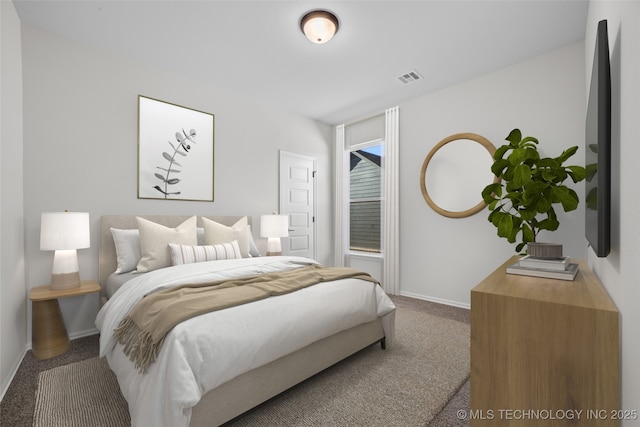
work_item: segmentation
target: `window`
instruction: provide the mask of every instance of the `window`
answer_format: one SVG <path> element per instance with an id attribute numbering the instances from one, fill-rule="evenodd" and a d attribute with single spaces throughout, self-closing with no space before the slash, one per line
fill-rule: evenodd
<path id="1" fill-rule="evenodd" d="M 347 124 L 336 125 L 335 140 L 335 163 L 336 167 L 335 190 L 336 205 L 335 203 L 334 265 L 358 268 L 380 278 L 384 290 L 393 296 L 400 293 L 399 272 L 399 155 L 399 107 L 388 108 L 383 114 Z M 380 158 L 379 192 L 376 196 L 352 198 L 350 187 L 351 182 L 351 160 L 362 162 L 368 154 L 377 154 Z M 377 237 L 370 240 L 378 244 L 362 243 L 357 241 L 356 235 L 352 236 L 350 228 L 360 223 L 355 214 L 358 210 L 373 211 L 370 205 L 377 202 L 379 226 L 372 225 L 367 229 L 368 234 Z M 353 206 L 354 215 L 350 214 Z M 369 208 L 364 207 L 369 202 Z"/>
<path id="2" fill-rule="evenodd" d="M 381 253 L 381 239 L 382 191 L 381 187 L 382 181 L 382 146 L 379 142 L 363 148 L 359 147 L 350 151 L 349 188 L 349 211 L 350 231 L 349 250 L 354 251 Z"/>

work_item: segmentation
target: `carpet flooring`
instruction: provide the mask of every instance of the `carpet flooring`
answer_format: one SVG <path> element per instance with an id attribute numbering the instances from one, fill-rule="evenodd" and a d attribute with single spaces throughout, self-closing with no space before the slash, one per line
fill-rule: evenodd
<path id="1" fill-rule="evenodd" d="M 38 386 L 38 377 L 40 373 L 57 366 L 62 366 L 97 356 L 98 340 L 97 335 L 72 341 L 72 349 L 64 355 L 44 361 L 36 360 L 28 351 L 13 381 L 0 405 L 0 425 L 7 426 L 32 426 L 34 422 L 35 392 Z M 459 416 L 461 411 L 468 411 L 469 405 L 469 383 L 468 379 L 452 397 L 447 404 L 435 417 L 429 425 L 436 427 L 448 426 L 453 427 L 465 427 L 469 425 L 467 420 Z M 398 306 L 469 324 L 469 314 L 468 310 L 445 306 L 424 301 L 403 297 L 393 297 L 394 303 Z M 245 419 L 249 419 L 251 412 Z"/>

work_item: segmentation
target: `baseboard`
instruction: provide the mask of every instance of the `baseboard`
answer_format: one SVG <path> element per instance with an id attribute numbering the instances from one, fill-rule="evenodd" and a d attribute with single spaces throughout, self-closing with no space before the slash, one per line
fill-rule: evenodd
<path id="1" fill-rule="evenodd" d="M 88 336 L 99 334 L 99 330 L 97 328 L 93 328 L 91 329 L 87 329 L 87 330 L 70 333 L 69 336 L 70 340 L 81 338 Z"/>
<path id="2" fill-rule="evenodd" d="M 21 357 L 17 358 L 16 362 L 15 362 L 7 381 L 7 382 L 2 384 L 2 388 L 0 394 L 0 401 L 2 401 L 15 376 L 29 348 L 25 347 L 24 351 Z"/>
<path id="3" fill-rule="evenodd" d="M 438 298 L 417 294 L 411 292 L 401 291 L 399 295 L 412 298 L 419 299 L 432 302 L 446 305 L 466 309 L 470 309 L 470 303 L 464 303 Z"/>

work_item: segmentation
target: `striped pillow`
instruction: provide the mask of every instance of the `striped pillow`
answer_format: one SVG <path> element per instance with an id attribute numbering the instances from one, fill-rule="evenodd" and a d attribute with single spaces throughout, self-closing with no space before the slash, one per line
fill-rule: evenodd
<path id="1" fill-rule="evenodd" d="M 172 265 L 178 265 L 208 261 L 243 258 L 237 240 L 227 243 L 215 245 L 197 246 L 192 246 L 169 243 L 170 254 Z"/>

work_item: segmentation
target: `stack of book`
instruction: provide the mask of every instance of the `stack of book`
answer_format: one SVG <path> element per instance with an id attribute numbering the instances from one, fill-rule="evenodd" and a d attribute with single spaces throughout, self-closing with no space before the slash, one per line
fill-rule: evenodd
<path id="1" fill-rule="evenodd" d="M 513 274 L 567 280 L 574 280 L 578 270 L 578 264 L 570 262 L 570 257 L 563 257 L 555 259 L 550 259 L 536 258 L 526 255 L 517 262 L 508 266 L 505 272 Z"/>

